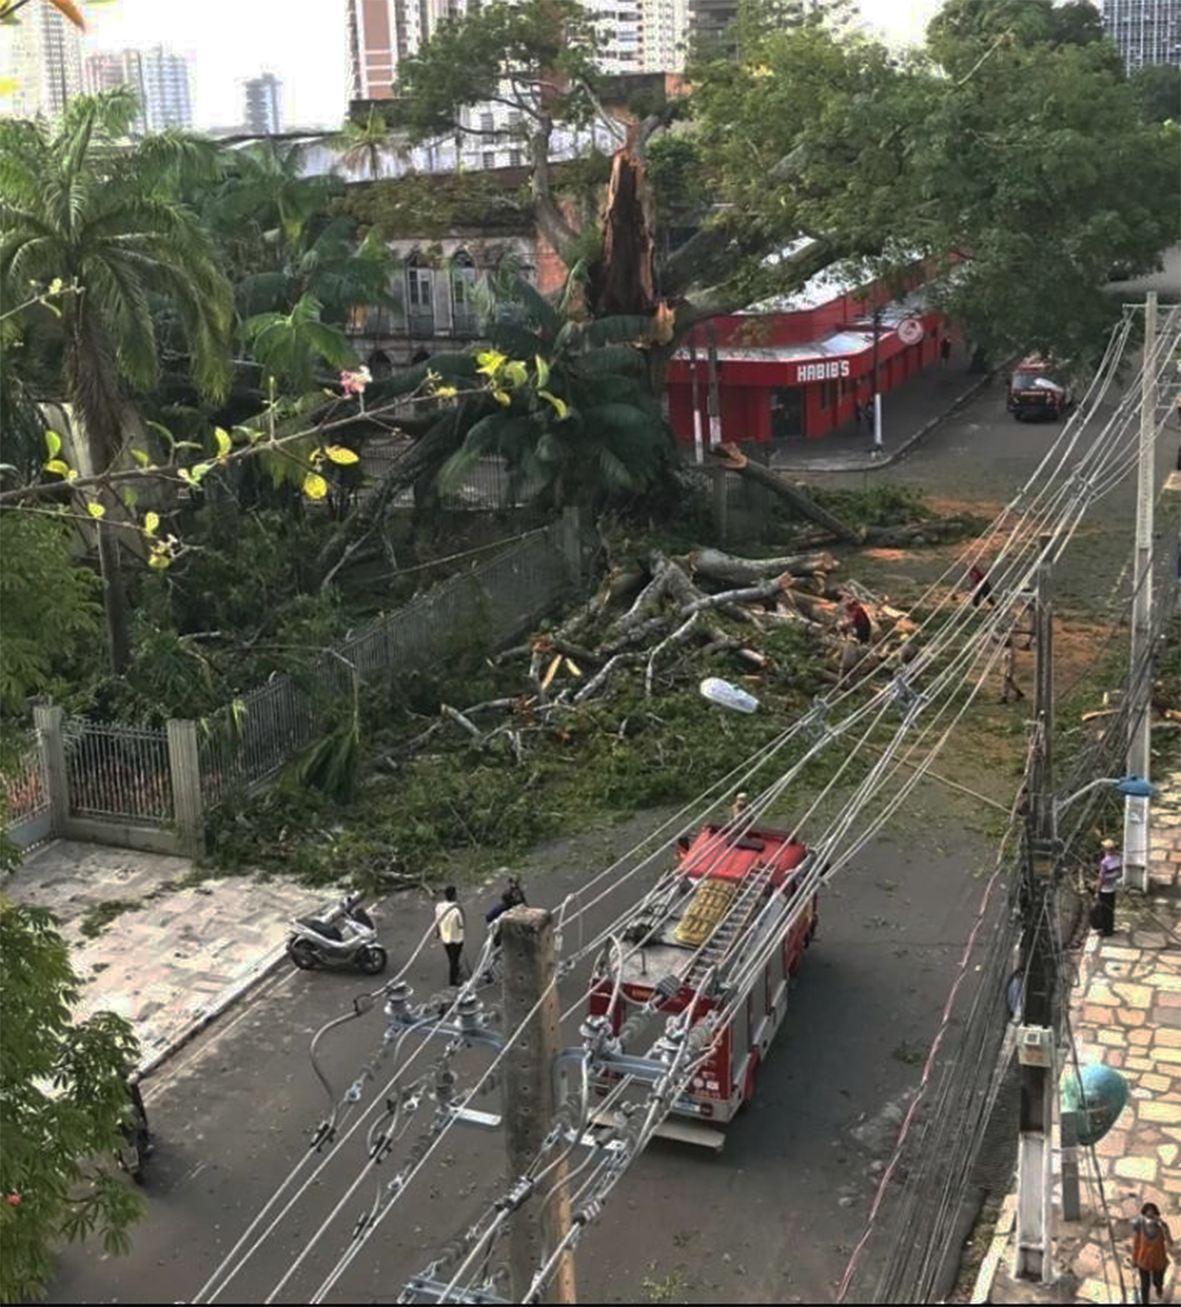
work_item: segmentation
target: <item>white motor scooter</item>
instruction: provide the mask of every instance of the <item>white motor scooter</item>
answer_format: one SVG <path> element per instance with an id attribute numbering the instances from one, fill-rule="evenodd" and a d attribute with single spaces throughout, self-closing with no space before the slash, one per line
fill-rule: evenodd
<path id="1" fill-rule="evenodd" d="M 303 917 L 296 920 L 287 944 L 287 953 L 297 968 L 308 970 L 319 968 L 355 967 L 365 974 L 374 975 L 384 972 L 388 961 L 387 951 L 377 942 L 375 926 L 368 913 L 360 906 L 363 896 L 356 895 L 342 899 L 334 910 L 321 917 Z"/>

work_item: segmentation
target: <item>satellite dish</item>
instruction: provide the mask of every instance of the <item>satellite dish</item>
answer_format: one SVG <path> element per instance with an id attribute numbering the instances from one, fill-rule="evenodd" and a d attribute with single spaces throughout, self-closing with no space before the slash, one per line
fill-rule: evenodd
<path id="1" fill-rule="evenodd" d="M 896 333 L 901 342 L 908 346 L 916 344 L 923 338 L 924 330 L 923 324 L 918 318 L 909 317 L 899 322 L 896 328 Z"/>
<path id="2" fill-rule="evenodd" d="M 703 680 L 699 687 L 701 695 L 711 702 L 738 712 L 750 714 L 755 712 L 759 705 L 758 700 L 747 692 L 719 678 L 710 677 Z"/>

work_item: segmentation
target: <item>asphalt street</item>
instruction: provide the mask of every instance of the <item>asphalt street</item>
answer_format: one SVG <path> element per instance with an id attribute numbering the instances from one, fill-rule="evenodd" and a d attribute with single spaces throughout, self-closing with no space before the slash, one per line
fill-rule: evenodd
<path id="1" fill-rule="evenodd" d="M 786 1021 L 762 1069 L 756 1102 L 733 1125 L 721 1155 L 659 1142 L 633 1168 L 577 1251 L 580 1301 L 828 1302 L 862 1228 L 879 1163 L 892 1143 L 901 1104 L 914 1088 L 994 854 L 981 807 L 928 783 L 887 832 L 866 848 L 823 897 L 820 932 L 793 993 Z M 329 1101 L 306 1057 L 310 1037 L 365 989 L 357 976 L 283 972 L 187 1047 L 147 1084 L 148 1107 L 159 1142 L 148 1184 L 150 1207 L 127 1258 L 108 1258 L 92 1246 L 65 1251 L 50 1302 L 189 1302 L 301 1156 Z M 337 1302 L 394 1302 L 408 1275 L 419 1272 L 494 1197 L 503 1162 L 499 1135 L 455 1129 L 327 1298 Z M 306 1302 L 347 1244 L 355 1222 L 412 1151 L 423 1122 L 412 1117 L 399 1151 L 333 1210 L 365 1159 L 360 1130 L 296 1204 L 218 1301 L 263 1302 L 285 1272 L 297 1267 L 273 1302 Z M 1002 390 L 987 390 L 903 462 L 872 476 L 963 499 L 1005 500 L 1031 471 L 1059 428 L 1015 424 L 1004 414 Z M 548 907 L 643 834 L 650 818 L 538 851 L 525 873 L 532 903 Z M 385 1024 L 379 1009 L 335 1029 L 323 1040 L 321 1058 L 338 1094 L 379 1049 Z M 428 902 L 404 895 L 382 905 L 380 931 L 397 966 L 431 918 Z M 446 978 L 441 951 L 432 946 L 409 975 L 421 998 Z M 1116 576 L 1125 551 L 1106 547 L 1077 583 L 1082 593 Z M 1127 519 L 1129 551 L 1134 485 L 1124 484 L 1096 511 Z M 997 798 L 1009 798 L 1013 778 L 993 775 L 980 780 Z M 1175 458 L 1175 441 L 1161 449 L 1161 469 Z"/>

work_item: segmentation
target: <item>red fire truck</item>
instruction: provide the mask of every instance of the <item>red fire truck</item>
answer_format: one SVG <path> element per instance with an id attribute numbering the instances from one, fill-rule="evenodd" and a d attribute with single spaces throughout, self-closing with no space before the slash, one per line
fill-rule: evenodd
<path id="1" fill-rule="evenodd" d="M 658 1134 L 720 1148 L 725 1134 L 711 1127 L 727 1123 L 753 1096 L 760 1064 L 787 1011 L 789 980 L 796 975 L 817 927 L 817 907 L 814 886 L 807 849 L 787 831 L 760 826 L 743 829 L 730 825 L 707 824 L 692 841 L 683 841 L 679 865 L 660 880 L 624 928 L 619 946 L 605 950 L 596 968 L 588 1027 L 615 1041 L 616 1054 L 601 1060 L 596 1088 L 603 1094 L 625 1074 L 655 1084 L 669 1065 L 656 1046 L 638 1057 L 617 1043 L 632 1016 L 647 1009 L 671 1016 L 692 1010 L 692 1024 L 723 1019 L 710 1056 L 694 1072 Z"/>

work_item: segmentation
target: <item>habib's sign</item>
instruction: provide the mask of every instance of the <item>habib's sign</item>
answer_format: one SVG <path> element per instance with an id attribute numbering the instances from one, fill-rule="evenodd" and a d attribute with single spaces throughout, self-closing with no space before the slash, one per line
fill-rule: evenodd
<path id="1" fill-rule="evenodd" d="M 797 364 L 795 379 L 796 384 L 814 381 L 821 381 L 848 377 L 850 373 L 850 359 L 842 359 L 815 363 Z"/>

